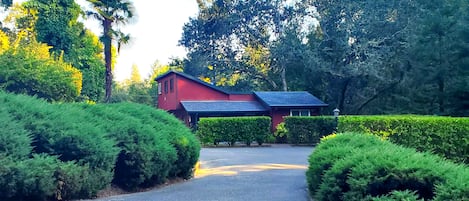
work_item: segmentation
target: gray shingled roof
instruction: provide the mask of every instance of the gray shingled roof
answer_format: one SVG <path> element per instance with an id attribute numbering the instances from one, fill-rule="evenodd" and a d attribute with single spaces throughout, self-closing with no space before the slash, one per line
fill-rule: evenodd
<path id="1" fill-rule="evenodd" d="M 319 107 L 324 107 L 328 105 L 309 93 L 304 91 L 292 92 L 280 92 L 254 92 L 255 95 L 266 105 L 270 107 L 312 107 L 310 106 Z"/>
<path id="2" fill-rule="evenodd" d="M 262 106 L 259 102 L 253 101 L 180 101 L 185 110 L 190 113 L 199 112 L 199 113 L 218 112 L 222 113 L 225 112 L 264 112 L 268 110 Z"/>

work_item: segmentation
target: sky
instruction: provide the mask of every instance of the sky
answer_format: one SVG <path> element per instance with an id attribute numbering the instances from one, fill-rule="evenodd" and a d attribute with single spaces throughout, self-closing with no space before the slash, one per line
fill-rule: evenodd
<path id="1" fill-rule="evenodd" d="M 181 37 L 184 23 L 188 22 L 190 17 L 195 17 L 198 11 L 197 0 L 171 0 L 167 1 L 155 0 L 132 0 L 136 11 L 136 19 L 132 23 L 120 28 L 125 33 L 130 33 L 131 38 L 130 44 L 123 46 L 117 58 L 114 73 L 114 80 L 121 81 L 130 77 L 132 66 L 137 65 L 140 73 L 143 78 L 149 77 L 151 70 L 151 66 L 157 61 L 162 64 L 167 64 L 171 57 L 185 57 L 186 53 L 183 47 L 177 46 L 178 42 Z M 95 20 L 89 19 L 85 21 L 85 26 L 99 36 L 102 32 L 99 23 Z M 86 10 L 91 8 L 88 3 L 84 0 L 75 0 Z M 19 2 L 23 2 L 26 0 L 14 0 L 15 3 Z"/>
<path id="2" fill-rule="evenodd" d="M 183 47 L 177 46 L 178 42 L 181 37 L 184 23 L 188 22 L 190 17 L 195 17 L 198 11 L 197 0 L 177 0 L 163 1 L 157 0 L 153 1 L 149 0 L 134 0 L 133 2 L 136 12 L 137 17 L 135 21 L 120 29 L 126 33 L 130 33 L 131 37 L 130 44 L 122 47 L 117 59 L 114 74 L 114 80 L 121 81 L 130 77 L 132 65 L 137 65 L 140 73 L 143 78 L 149 77 L 152 64 L 158 61 L 162 64 L 167 64 L 171 57 L 183 57 L 187 54 Z M 85 25 L 98 35 L 102 33 L 98 22 L 94 20 L 86 20 Z M 90 9 L 84 0 L 78 0 L 76 1 L 86 9 Z"/>

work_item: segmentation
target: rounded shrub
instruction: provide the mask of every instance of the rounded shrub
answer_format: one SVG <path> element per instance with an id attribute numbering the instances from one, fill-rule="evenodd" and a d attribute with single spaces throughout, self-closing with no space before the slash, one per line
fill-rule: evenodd
<path id="1" fill-rule="evenodd" d="M 285 122 L 281 122 L 283 123 L 278 124 L 274 133 L 274 137 L 277 139 L 275 141 L 278 143 L 287 143 L 287 135 L 288 131 L 285 125 Z"/>
<path id="2" fill-rule="evenodd" d="M 97 178 L 95 179 L 82 180 L 81 186 L 74 189 L 81 189 L 80 192 L 88 192 L 87 195 L 93 194 L 109 185 L 112 179 L 114 166 L 118 151 L 115 146 L 115 142 L 111 139 L 106 138 L 104 131 L 99 129 L 94 122 L 87 120 L 87 114 L 66 104 L 50 104 L 44 101 L 22 95 L 15 95 L 0 93 L 0 102 L 3 110 L 8 112 L 13 120 L 20 123 L 31 136 L 32 140 L 32 153 L 39 154 L 44 154 L 57 157 L 61 161 L 75 163 L 77 167 L 82 166 L 87 168 L 87 171 L 76 171 L 82 173 L 81 178 Z M 72 195 L 75 197 L 82 197 L 82 195 L 63 191 L 62 194 Z M 67 181 L 64 185 L 68 185 L 71 181 Z M 52 171 L 55 173 L 58 168 L 56 168 Z"/>
<path id="3" fill-rule="evenodd" d="M 4 130 L 0 135 L 0 190 L 0 200 L 68 200 L 86 198 L 91 198 L 112 182 L 124 188 L 132 190 L 138 187 L 145 187 L 165 182 L 169 177 L 180 177 L 187 178 L 192 175 L 192 169 L 198 160 L 200 145 L 194 135 L 180 122 L 174 117 L 162 111 L 136 104 L 115 104 L 97 105 L 56 103 L 52 104 L 42 100 L 22 95 L 14 95 L 0 92 L 0 124 Z"/>
<path id="4" fill-rule="evenodd" d="M 175 148 L 171 146 L 166 136 L 162 133 L 154 130 L 151 126 L 143 124 L 140 120 L 127 114 L 121 112 L 116 109 L 114 104 L 108 105 L 82 105 L 82 108 L 86 111 L 95 116 L 95 120 L 99 122 L 100 126 L 104 129 L 108 136 L 116 141 L 117 145 L 120 149 L 117 160 L 114 175 L 113 183 L 123 188 L 132 190 L 138 187 L 144 187 L 164 182 L 167 178 L 174 162 L 175 162 L 177 157 Z M 112 124 L 107 123 L 112 121 Z"/>
<path id="5" fill-rule="evenodd" d="M 306 173 L 307 177 L 308 184 L 308 188 L 311 193 L 315 192 L 321 183 L 323 178 L 324 173 L 328 170 L 339 160 L 348 157 L 356 152 L 382 145 L 383 141 L 374 136 L 355 133 L 344 133 L 346 134 L 336 135 L 337 134 L 330 135 L 322 139 L 320 144 L 317 145 L 314 152 L 309 156 L 309 164 L 310 164 Z"/>
<path id="6" fill-rule="evenodd" d="M 145 105 L 129 103 L 120 103 L 109 105 L 114 109 L 128 116 L 132 116 L 139 120 L 142 124 L 150 126 L 153 132 L 157 132 L 162 134 L 176 150 L 177 154 L 177 159 L 172 166 L 169 172 L 169 177 L 175 177 L 188 178 L 192 176 L 194 166 L 198 160 L 200 151 L 200 144 L 193 133 L 181 122 L 173 116 L 163 111 Z"/>
<path id="7" fill-rule="evenodd" d="M 468 199 L 469 171 L 465 165 L 458 165 L 447 161 L 438 156 L 427 153 L 420 153 L 414 149 L 401 147 L 386 141 L 382 141 L 378 138 L 365 135 L 351 134 L 341 134 L 334 137 L 329 137 L 320 144 L 310 158 L 310 168 L 307 173 L 310 190 L 314 196 L 315 200 L 388 200 L 392 198 L 402 197 L 411 200 L 463 200 Z M 327 155 L 331 155 L 329 159 L 325 159 Z M 319 165 L 313 164 L 318 161 Z M 317 154 L 322 157 L 313 156 Z"/>
<path id="8" fill-rule="evenodd" d="M 62 162 L 55 157 L 42 154 L 43 155 L 35 155 L 31 158 L 20 160 L 15 159 L 11 157 L 4 157 L 0 158 L 1 165 L 0 170 L 0 200 L 10 201 L 27 200 L 67 200 L 79 198 L 88 198 L 94 195 L 97 191 L 89 191 L 97 189 L 88 185 L 95 185 L 94 182 L 98 182 L 99 178 L 91 177 L 90 170 L 85 166 L 80 166 L 71 162 Z"/>

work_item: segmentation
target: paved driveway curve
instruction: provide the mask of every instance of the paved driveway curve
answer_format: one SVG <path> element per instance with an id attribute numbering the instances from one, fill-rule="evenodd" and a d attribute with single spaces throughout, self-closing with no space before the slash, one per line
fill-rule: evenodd
<path id="1" fill-rule="evenodd" d="M 308 201 L 305 173 L 307 166 L 307 157 L 311 153 L 313 148 L 309 147 L 292 147 L 288 145 L 274 145 L 270 147 L 236 148 L 206 148 L 202 149 L 200 158 L 201 164 L 201 168 L 196 177 L 186 182 L 176 184 L 147 192 L 115 196 L 106 198 L 97 199 L 101 201 L 252 201 Z"/>

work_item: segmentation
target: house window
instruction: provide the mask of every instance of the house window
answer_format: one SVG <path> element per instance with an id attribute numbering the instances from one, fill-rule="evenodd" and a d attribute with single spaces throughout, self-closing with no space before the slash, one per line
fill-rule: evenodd
<path id="1" fill-rule="evenodd" d="M 173 93 L 174 91 L 174 79 L 170 79 L 170 92 Z"/>
<path id="2" fill-rule="evenodd" d="M 167 94 L 168 92 L 168 83 L 167 79 L 164 83 L 164 93 Z"/>
<path id="3" fill-rule="evenodd" d="M 291 110 L 290 111 L 290 116 L 311 116 L 310 110 L 306 110 L 302 109 L 304 110 L 298 109 L 293 109 Z"/>
<path id="4" fill-rule="evenodd" d="M 158 94 L 162 94 L 162 89 L 161 84 L 163 83 L 158 83 Z"/>

